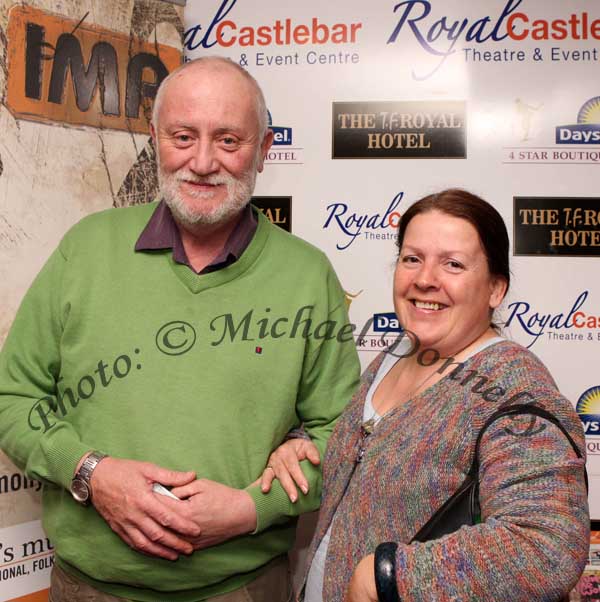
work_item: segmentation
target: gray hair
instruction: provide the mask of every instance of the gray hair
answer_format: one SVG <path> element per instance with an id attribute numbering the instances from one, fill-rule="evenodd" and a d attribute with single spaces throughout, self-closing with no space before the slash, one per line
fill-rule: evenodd
<path id="1" fill-rule="evenodd" d="M 188 61 L 170 73 L 161 83 L 154 100 L 152 115 L 152 124 L 157 128 L 159 111 L 164 97 L 168 82 L 176 75 L 188 69 L 199 66 L 221 66 L 232 68 L 245 78 L 255 90 L 257 118 L 258 118 L 259 133 L 262 138 L 265 135 L 269 127 L 268 120 L 268 113 L 264 96 L 259 84 L 251 74 L 235 62 L 228 58 L 217 56 L 207 56 Z"/>

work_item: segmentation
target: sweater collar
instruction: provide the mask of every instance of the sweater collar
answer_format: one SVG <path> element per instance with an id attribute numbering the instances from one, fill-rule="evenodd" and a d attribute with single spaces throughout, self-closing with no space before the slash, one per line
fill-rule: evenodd
<path id="1" fill-rule="evenodd" d="M 253 265 L 260 255 L 274 229 L 280 229 L 276 226 L 272 225 L 268 218 L 261 213 L 257 211 L 258 225 L 256 231 L 250 243 L 237 261 L 221 269 L 200 276 L 186 266 L 176 262 L 171 253 L 165 253 L 166 258 L 175 274 L 186 287 L 194 294 L 225 284 L 240 276 Z"/>

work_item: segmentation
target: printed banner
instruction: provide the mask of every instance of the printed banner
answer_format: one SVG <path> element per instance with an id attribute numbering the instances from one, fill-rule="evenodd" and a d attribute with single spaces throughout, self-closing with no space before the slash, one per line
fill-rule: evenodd
<path id="1" fill-rule="evenodd" d="M 227 57 L 246 68 L 263 86 L 276 138 L 255 192 L 260 196 L 291 196 L 294 200 L 294 232 L 322 249 L 330 258 L 346 292 L 357 347 L 364 367 L 397 335 L 402 326 L 394 317 L 393 288 L 397 227 L 400 216 L 418 197 L 450 187 L 466 188 L 491 202 L 505 219 L 511 238 L 511 289 L 493 320 L 503 326 L 503 333 L 538 354 L 574 407 L 582 396 L 599 385 L 595 360 L 600 350 L 600 286 L 597 282 L 598 216 L 598 166 L 600 162 L 600 89 L 596 75 L 600 62 L 600 13 L 587 0 L 494 0 L 476 3 L 459 0 L 385 0 L 371 4 L 356 0 L 329 3 L 270 0 L 262 3 L 260 12 L 251 0 L 211 0 L 188 3 L 185 13 L 184 51 L 187 59 L 216 54 Z M 592 515 L 600 519 L 600 450 L 600 432 L 589 426 L 586 431 Z"/>
<path id="2" fill-rule="evenodd" d="M 0 0 L 0 283 L 0 346 L 5 338 L 24 293 L 66 231 L 81 218 L 96 211 L 152 201 L 157 191 L 153 148 L 150 143 L 149 126 L 153 101 L 159 83 L 182 62 L 183 8 L 161 0 L 104 0 L 100 3 Z M 0 451 L 0 601 L 47 602 L 53 550 L 41 527 L 41 483 L 29 479 Z"/>
<path id="3" fill-rule="evenodd" d="M 367 103 L 333 102 L 333 145 L 332 158 L 466 158 L 465 106 L 463 102 L 371 102 Z"/>
<path id="4" fill-rule="evenodd" d="M 162 45 L 156 45 L 102 28 L 62 17 L 27 6 L 14 6 L 10 12 L 8 31 L 8 61 L 7 106 L 16 117 L 20 118 L 149 133 L 150 104 L 160 83 L 182 60 L 178 49 Z"/>
<path id="5" fill-rule="evenodd" d="M 583 256 L 600 256 L 600 198 L 577 198 L 563 197 L 557 198 L 523 197 L 514 197 L 514 255 Z"/>
<path id="6" fill-rule="evenodd" d="M 50 570 L 54 563 L 54 554 L 52 546 L 42 528 L 40 520 L 36 520 L 6 528 L 0 529 L 0 582 L 3 599 L 7 600 L 39 591 L 48 587 Z"/>

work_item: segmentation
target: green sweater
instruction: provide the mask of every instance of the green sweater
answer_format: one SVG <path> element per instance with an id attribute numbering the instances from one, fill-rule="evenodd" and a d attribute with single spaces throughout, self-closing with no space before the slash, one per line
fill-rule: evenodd
<path id="1" fill-rule="evenodd" d="M 249 486 L 260 476 L 270 452 L 279 445 L 288 431 L 302 423 L 322 453 L 335 422 L 358 382 L 359 368 L 341 287 L 330 264 L 322 252 L 271 224 L 262 214 L 253 240 L 237 262 L 221 270 L 201 276 L 173 261 L 171 251 L 134 252 L 134 245 L 156 204 L 102 212 L 84 219 L 66 235 L 26 294 L 0 356 L 0 446 L 29 476 L 43 481 L 43 524 L 63 567 L 101 590 L 129 599 L 148 601 L 193 601 L 237 589 L 254 578 L 258 568 L 292 547 L 296 515 L 318 508 L 321 494 L 321 470 L 305 465 L 311 492 L 292 504 L 276 481 L 270 494 L 262 494 L 257 486 Z M 116 457 L 147 461 L 175 470 L 195 470 L 198 477 L 211 479 L 236 488 L 247 488 L 257 506 L 257 531 L 171 562 L 133 552 L 109 527 L 93 507 L 81 507 L 67 491 L 79 458 L 92 448 Z"/>

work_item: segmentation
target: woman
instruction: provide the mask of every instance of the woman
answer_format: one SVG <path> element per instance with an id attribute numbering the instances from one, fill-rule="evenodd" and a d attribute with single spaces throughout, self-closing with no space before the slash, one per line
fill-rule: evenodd
<path id="1" fill-rule="evenodd" d="M 532 602 L 558 600 L 574 586 L 586 562 L 589 538 L 589 521 L 583 464 L 562 432 L 547 420 L 525 416 L 499 419 L 486 430 L 480 445 L 479 492 L 483 523 L 464 527 L 440 539 L 424 543 L 409 542 L 462 483 L 472 462 L 475 440 L 486 419 L 502 406 L 532 402 L 556 415 L 581 450 L 585 449 L 581 425 L 569 401 L 560 395 L 548 371 L 530 351 L 497 335 L 491 313 L 500 305 L 509 287 L 508 236 L 502 218 L 491 205 L 466 191 L 452 189 L 423 198 L 408 209 L 400 221 L 398 236 L 399 255 L 394 280 L 394 307 L 406 334 L 394 351 L 381 353 L 364 373 L 360 389 L 342 415 L 330 439 L 324 461 L 322 507 L 308 559 L 310 565 L 304 588 L 305 602 L 377 601 L 376 581 L 389 563 L 399 598 L 405 602 L 422 601 Z M 267 490 L 273 477 L 278 477 L 290 495 L 305 485 L 297 459 L 316 459 L 310 441 L 293 439 L 273 453 L 263 476 L 263 489 Z M 398 545 L 379 554 L 376 567 L 373 554 L 381 542 L 394 542 Z"/>

